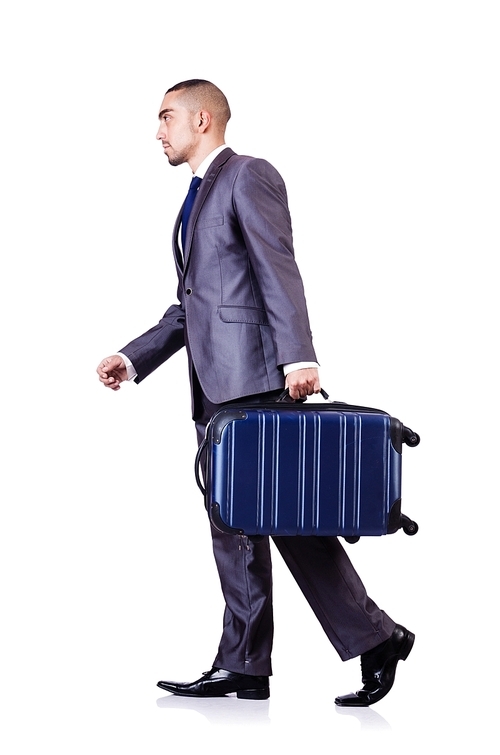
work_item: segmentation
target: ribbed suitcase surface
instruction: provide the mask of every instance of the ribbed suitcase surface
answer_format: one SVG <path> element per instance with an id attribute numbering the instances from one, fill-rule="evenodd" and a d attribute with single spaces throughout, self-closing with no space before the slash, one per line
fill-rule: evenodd
<path id="1" fill-rule="evenodd" d="M 206 505 L 213 522 L 220 529 L 248 535 L 339 535 L 355 538 L 364 535 L 381 535 L 395 532 L 401 525 L 401 452 L 407 428 L 386 413 L 360 407 L 354 408 L 343 405 L 273 404 L 269 406 L 233 407 L 216 412 L 207 429 L 206 487 Z"/>

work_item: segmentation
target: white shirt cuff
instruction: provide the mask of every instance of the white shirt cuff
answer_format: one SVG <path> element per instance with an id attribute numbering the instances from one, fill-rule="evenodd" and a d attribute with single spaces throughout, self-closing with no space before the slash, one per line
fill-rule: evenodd
<path id="1" fill-rule="evenodd" d="M 302 369 L 309 368 L 317 368 L 320 366 L 315 362 L 297 362 L 293 363 L 283 365 L 283 370 L 285 378 L 291 371 Z"/>
<path id="2" fill-rule="evenodd" d="M 132 363 L 126 355 L 120 352 L 117 352 L 117 355 L 121 357 L 125 364 L 127 372 L 127 380 L 129 381 L 133 380 L 137 377 L 137 373 Z"/>

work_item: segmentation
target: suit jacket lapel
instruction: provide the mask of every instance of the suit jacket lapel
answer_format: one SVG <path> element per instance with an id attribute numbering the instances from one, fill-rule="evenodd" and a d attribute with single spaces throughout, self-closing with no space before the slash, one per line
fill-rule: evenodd
<path id="1" fill-rule="evenodd" d="M 236 154 L 232 149 L 226 148 L 215 158 L 211 164 L 200 185 L 196 199 L 188 222 L 186 236 L 186 247 L 184 250 L 184 272 L 188 266 L 194 230 L 200 212 L 207 197 L 213 186 L 216 179 L 224 165 L 232 156 Z M 182 207 L 175 224 L 174 231 L 174 249 L 176 249 L 176 259 L 182 259 L 178 242 L 179 229 Z"/>

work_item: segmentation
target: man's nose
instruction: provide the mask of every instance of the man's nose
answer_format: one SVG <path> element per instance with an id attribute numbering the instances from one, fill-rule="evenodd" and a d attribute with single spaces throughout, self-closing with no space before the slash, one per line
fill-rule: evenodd
<path id="1" fill-rule="evenodd" d="M 162 132 L 162 127 L 161 124 L 157 132 L 156 137 L 157 140 L 161 140 L 162 139 L 164 135 Z"/>

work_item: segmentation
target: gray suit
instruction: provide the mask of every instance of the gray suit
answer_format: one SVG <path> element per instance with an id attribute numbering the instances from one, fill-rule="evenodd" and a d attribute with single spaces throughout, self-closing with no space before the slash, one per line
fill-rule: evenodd
<path id="1" fill-rule="evenodd" d="M 179 281 L 178 303 L 170 307 L 158 324 L 121 350 L 134 364 L 138 383 L 184 345 L 187 349 L 195 420 L 200 441 L 209 416 L 223 403 L 243 398 L 253 401 L 284 388 L 283 364 L 316 361 L 301 278 L 294 259 L 291 224 L 285 186 L 279 173 L 266 161 L 237 155 L 227 147 L 214 159 L 202 181 L 188 222 L 184 260 L 178 242 L 181 212 L 174 227 L 173 248 Z M 369 599 L 346 553 L 336 538 L 306 537 L 274 538 L 274 541 L 338 653 L 344 661 L 370 649 L 390 637 L 396 624 Z M 268 538 L 256 542 L 212 531 L 214 551 L 226 604 L 223 634 L 214 665 L 238 673 L 269 676 L 273 628 L 270 548 Z"/>
<path id="2" fill-rule="evenodd" d="M 216 405 L 245 395 L 265 392 L 283 387 L 282 364 L 300 361 L 316 361 L 311 336 L 302 282 L 293 255 L 292 233 L 285 186 L 277 171 L 266 161 L 237 155 L 229 147 L 215 158 L 202 182 L 188 223 L 184 261 L 177 241 L 181 214 L 174 227 L 173 248 L 179 279 L 179 303 L 170 307 L 157 325 L 122 350 L 131 360 L 138 374 L 138 383 L 185 344 L 190 362 L 199 377 L 204 394 Z"/>

